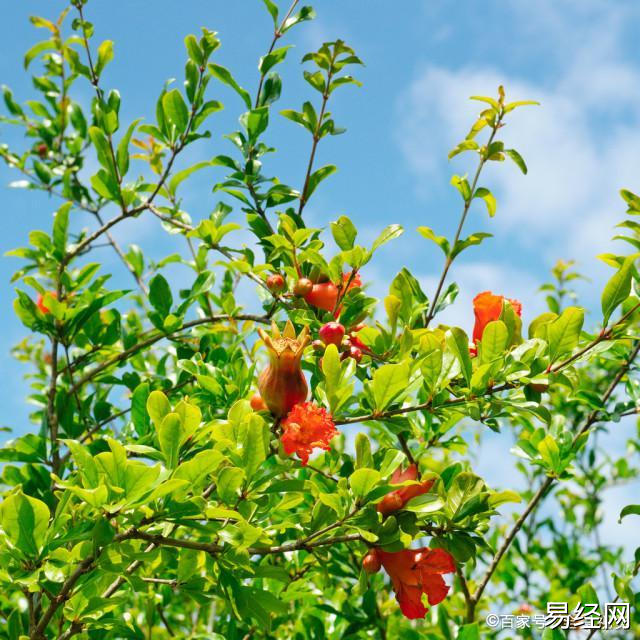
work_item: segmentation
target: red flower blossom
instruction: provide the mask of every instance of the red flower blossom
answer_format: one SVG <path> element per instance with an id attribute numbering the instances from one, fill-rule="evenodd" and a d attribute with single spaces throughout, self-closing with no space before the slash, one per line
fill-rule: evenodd
<path id="1" fill-rule="evenodd" d="M 428 480 L 411 485 L 406 486 L 388 493 L 377 505 L 377 511 L 385 516 L 403 508 L 406 503 L 413 498 L 428 492 L 434 484 L 435 479 L 428 479 Z M 404 470 L 398 467 L 391 478 L 391 484 L 399 484 L 411 480 L 413 481 L 418 480 L 418 470 L 416 464 L 411 464 Z"/>
<path id="2" fill-rule="evenodd" d="M 475 321 L 473 332 L 473 342 L 477 343 L 481 340 L 485 328 L 488 323 L 499 319 L 502 311 L 505 300 L 510 304 L 517 315 L 521 317 L 522 306 L 519 301 L 512 299 L 507 299 L 502 296 L 492 294 L 489 290 L 479 294 L 474 298 L 473 302 Z"/>
<path id="3" fill-rule="evenodd" d="M 281 440 L 285 452 L 289 455 L 296 453 L 302 462 L 303 466 L 307 464 L 310 454 L 315 447 L 328 451 L 330 448 L 329 441 L 338 434 L 331 415 L 323 408 L 311 402 L 303 402 L 295 405 L 282 422 L 283 433 Z"/>
<path id="4" fill-rule="evenodd" d="M 428 610 L 422 602 L 422 594 L 426 594 L 429 605 L 433 606 L 443 601 L 449 590 L 441 574 L 455 573 L 455 565 L 453 557 L 443 549 L 422 548 L 417 550 L 409 549 L 397 552 L 386 552 L 376 548 L 377 555 L 390 578 L 403 615 L 409 619 L 415 619 L 424 618 Z"/>

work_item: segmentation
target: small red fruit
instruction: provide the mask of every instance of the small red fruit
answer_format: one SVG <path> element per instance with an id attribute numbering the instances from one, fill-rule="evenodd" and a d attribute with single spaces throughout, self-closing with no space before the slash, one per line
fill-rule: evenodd
<path id="1" fill-rule="evenodd" d="M 345 329 L 343 325 L 337 322 L 329 322 L 322 326 L 319 331 L 319 336 L 326 345 L 332 344 L 338 346 L 340 345 L 345 334 Z"/>
<path id="2" fill-rule="evenodd" d="M 44 303 L 44 298 L 43 294 L 39 294 L 37 299 L 36 304 L 39 310 L 44 314 L 49 314 L 50 310 Z M 48 292 L 48 293 L 52 298 L 57 298 L 57 293 L 54 291 Z"/>
<path id="3" fill-rule="evenodd" d="M 351 346 L 349 350 L 349 357 L 355 360 L 357 364 L 361 362 L 363 354 L 361 349 L 357 347 L 353 346 Z"/>
<path id="4" fill-rule="evenodd" d="M 273 293 L 279 293 L 283 291 L 285 287 L 285 281 L 282 275 L 278 274 L 274 274 L 269 276 L 266 280 L 266 284 L 268 289 Z"/>
<path id="5" fill-rule="evenodd" d="M 262 397 L 259 393 L 256 393 L 251 397 L 250 402 L 251 408 L 255 411 L 266 411 L 267 407 Z"/>
<path id="6" fill-rule="evenodd" d="M 311 305 L 327 311 L 333 311 L 336 305 L 338 297 L 338 288 L 333 282 L 326 282 L 325 283 L 313 284 L 310 292 L 305 296 L 305 300 Z"/>
<path id="7" fill-rule="evenodd" d="M 375 573 L 379 571 L 381 567 L 381 563 L 375 550 L 376 549 L 372 549 L 363 557 L 362 564 L 363 568 L 366 573 L 371 574 Z"/>
<path id="8" fill-rule="evenodd" d="M 46 144 L 42 143 L 41 144 L 37 146 L 36 150 L 40 158 L 43 159 L 47 156 L 48 150 L 48 148 Z"/>
<path id="9" fill-rule="evenodd" d="M 307 278 L 300 278 L 295 284 L 293 290 L 294 295 L 298 297 L 305 297 L 311 292 L 313 288 L 313 284 L 311 280 Z"/>

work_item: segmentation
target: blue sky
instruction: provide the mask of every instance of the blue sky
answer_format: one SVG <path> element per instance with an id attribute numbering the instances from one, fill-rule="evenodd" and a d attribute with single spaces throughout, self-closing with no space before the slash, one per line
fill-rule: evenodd
<path id="1" fill-rule="evenodd" d="M 298 108 L 303 100 L 316 97 L 301 78 L 300 57 L 323 41 L 340 37 L 352 46 L 367 65 L 355 73 L 365 86 L 338 91 L 330 110 L 348 133 L 321 142 L 317 164 L 336 163 L 340 171 L 327 180 L 307 208 L 308 224 L 323 226 L 344 213 L 351 217 L 367 240 L 392 221 L 406 226 L 405 238 L 382 249 L 364 275 L 374 294 L 383 295 L 392 276 L 405 264 L 419 277 L 427 292 L 432 292 L 441 268 L 441 255 L 414 231 L 421 224 L 450 235 L 459 217 L 459 197 L 449 185 L 450 174 L 471 171 L 463 156 L 447 162 L 446 154 L 465 134 L 479 106 L 466 98 L 473 94 L 495 95 L 498 84 L 504 84 L 509 99 L 538 99 L 543 106 L 516 111 L 502 135 L 508 146 L 517 148 L 528 162 L 529 175 L 523 177 L 512 164 L 492 164 L 481 181 L 498 196 L 498 216 L 490 221 L 482 207 L 473 208 L 466 231 L 490 231 L 496 238 L 468 251 L 451 272 L 463 291 L 446 318 L 472 329 L 471 297 L 486 288 L 524 301 L 525 322 L 543 310 L 543 298 L 535 292 L 557 258 L 573 258 L 592 281 L 580 286 L 584 304 L 597 310 L 598 289 L 609 272 L 594 256 L 612 248 L 608 241 L 624 209 L 616 193 L 622 186 L 640 191 L 640 57 L 634 35 L 640 16 L 640 6 L 633 1 L 579 0 L 488 0 L 484 2 L 324 0 L 316 3 L 318 18 L 291 31 L 289 41 L 295 45 L 282 68 L 285 88 L 277 109 Z M 215 55 L 218 62 L 232 69 L 239 82 L 253 93 L 257 82 L 256 60 L 270 44 L 270 19 L 259 0 L 236 2 L 193 0 L 130 0 L 126 2 L 89 2 L 85 16 L 96 24 L 96 41 L 114 39 L 116 56 L 103 76 L 105 88 L 117 88 L 122 96 L 121 122 L 142 116 L 152 121 L 155 98 L 167 77 L 182 77 L 185 56 L 183 38 L 203 25 L 219 32 L 223 45 Z M 10 310 L 13 288 L 8 279 L 18 263 L 13 258 L 0 259 L 0 297 L 5 311 L 0 318 L 0 347 L 4 384 L 0 389 L 4 417 L 0 420 L 20 433 L 28 429 L 24 366 L 9 359 L 9 348 L 26 334 Z M 0 82 L 11 86 L 18 100 L 33 98 L 21 56 L 41 35 L 28 22 L 29 14 L 55 16 L 66 3 L 49 0 L 28 0 L 5 7 L 0 60 Z M 0 251 L 23 245 L 30 228 L 49 228 L 56 203 L 36 194 L 3 187 L 17 176 L 0 166 L 0 197 L 4 220 Z M 274 125 L 266 140 L 279 149 L 268 168 L 294 187 L 301 184 L 310 146 L 305 131 L 273 113 Z M 232 130 L 241 109 L 238 97 L 213 82 L 208 94 L 225 102 L 225 111 L 211 119 L 212 139 L 193 145 L 182 166 L 231 150 L 221 135 Z M 150 220 L 138 219 L 116 232 L 121 244 L 137 243 L 156 258 L 172 251 L 172 242 Z M 196 219 L 209 214 L 216 201 L 210 184 L 223 173 L 198 173 L 182 204 Z M 0 140 L 21 148 L 22 140 L 6 127 L 0 127 Z M 104 270 L 120 269 L 112 255 L 103 249 Z M 78 81 L 75 98 L 89 100 L 91 88 Z M 498 452 L 478 461 L 480 472 L 491 467 Z M 188 274 L 178 269 L 171 271 L 174 286 Z M 115 281 L 129 287 L 126 273 Z M 617 505 L 621 498 L 610 508 L 614 521 Z M 595 311 L 588 322 L 599 321 Z"/>

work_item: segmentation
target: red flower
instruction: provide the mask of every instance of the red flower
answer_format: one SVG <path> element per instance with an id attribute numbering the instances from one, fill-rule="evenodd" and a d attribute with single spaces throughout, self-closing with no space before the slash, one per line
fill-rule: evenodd
<path id="1" fill-rule="evenodd" d="M 406 503 L 413 498 L 428 492 L 434 484 L 434 478 L 429 480 L 400 488 L 389 493 L 377 504 L 377 510 L 384 516 L 388 515 L 398 510 L 403 508 Z M 404 471 L 399 468 L 395 471 L 391 478 L 391 484 L 399 484 L 410 480 L 414 481 L 418 479 L 418 470 L 416 464 L 411 464 Z"/>
<path id="2" fill-rule="evenodd" d="M 338 434 L 331 415 L 323 408 L 311 402 L 303 402 L 295 405 L 282 422 L 283 434 L 281 439 L 285 452 L 290 455 L 296 452 L 304 467 L 308 462 L 309 456 L 314 448 L 319 448 L 328 451 L 330 448 L 329 441 Z"/>
<path id="3" fill-rule="evenodd" d="M 481 340 L 485 328 L 488 323 L 499 319 L 503 309 L 504 301 L 508 302 L 518 316 L 521 316 L 522 306 L 519 301 L 512 299 L 507 299 L 502 296 L 492 294 L 489 290 L 479 294 L 474 298 L 473 302 L 475 321 L 473 332 L 473 342 L 476 343 Z"/>
<path id="4" fill-rule="evenodd" d="M 410 549 L 397 552 L 386 552 L 376 548 L 377 555 L 390 578 L 403 614 L 409 619 L 424 618 L 428 610 L 422 602 L 422 594 L 426 594 L 429 605 L 433 606 L 441 602 L 447 595 L 449 587 L 442 578 L 442 574 L 455 572 L 455 565 L 453 557 L 443 549 L 422 548 L 415 550 Z"/>

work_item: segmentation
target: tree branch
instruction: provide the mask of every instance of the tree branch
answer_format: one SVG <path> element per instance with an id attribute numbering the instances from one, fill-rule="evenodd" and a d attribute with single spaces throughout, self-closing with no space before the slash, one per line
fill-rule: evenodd
<path id="1" fill-rule="evenodd" d="M 470 623 L 475 617 L 475 608 L 499 563 L 530 514 L 552 485 L 556 482 L 556 477 L 548 476 L 544 481 L 531 499 L 523 512 L 516 521 L 493 558 L 476 590 L 471 598 L 472 606 L 469 612 L 468 619 Z M 603 405 L 607 402 L 620 382 L 627 372 L 640 351 L 640 341 L 635 345 L 628 358 L 619 369 L 601 399 Z M 574 437 L 573 442 L 574 446 L 581 436 L 589 430 L 598 419 L 601 410 L 594 410 L 590 414 L 582 427 Z"/>

